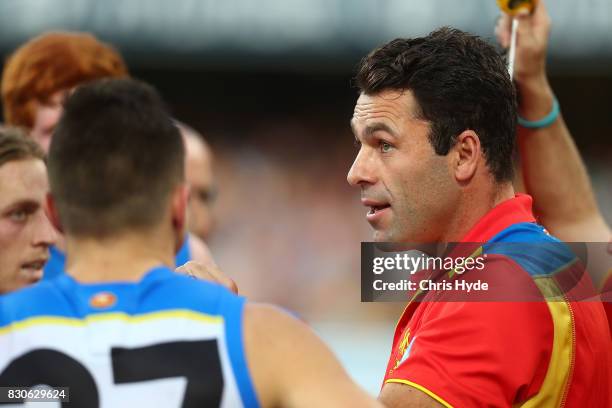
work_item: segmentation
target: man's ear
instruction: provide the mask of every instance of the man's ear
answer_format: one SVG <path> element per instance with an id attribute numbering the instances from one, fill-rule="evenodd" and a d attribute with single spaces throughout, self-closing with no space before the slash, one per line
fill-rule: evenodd
<path id="1" fill-rule="evenodd" d="M 470 180 L 476 173 L 482 154 L 480 141 L 478 135 L 472 130 L 464 130 L 457 138 L 456 142 L 452 149 L 453 153 L 453 169 L 456 180 L 462 183 Z"/>
<path id="2" fill-rule="evenodd" d="M 184 183 L 176 187 L 172 193 L 171 202 L 171 216 L 174 229 L 181 236 L 185 235 L 187 224 L 187 206 L 189 195 L 189 187 Z"/>
<path id="3" fill-rule="evenodd" d="M 45 199 L 44 206 L 44 210 L 50 222 L 56 230 L 63 234 L 64 232 L 60 220 L 56 205 L 53 197 L 51 193 L 47 193 Z"/>

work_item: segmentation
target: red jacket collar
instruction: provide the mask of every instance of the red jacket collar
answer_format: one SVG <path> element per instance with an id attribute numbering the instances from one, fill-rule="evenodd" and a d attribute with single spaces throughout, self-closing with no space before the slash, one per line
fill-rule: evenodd
<path id="1" fill-rule="evenodd" d="M 525 222 L 536 222 L 532 212 L 532 200 L 531 196 L 524 194 L 516 194 L 515 197 L 502 202 L 496 206 L 483 216 L 469 232 L 463 237 L 462 242 L 486 242 L 498 233 L 514 224 Z"/>

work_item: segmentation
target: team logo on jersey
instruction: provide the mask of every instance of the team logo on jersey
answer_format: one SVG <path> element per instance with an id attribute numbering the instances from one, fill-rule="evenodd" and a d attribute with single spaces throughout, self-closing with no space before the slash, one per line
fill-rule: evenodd
<path id="1" fill-rule="evenodd" d="M 393 369 L 397 369 L 400 365 L 406 361 L 409 355 L 416 336 L 410 340 L 410 327 L 405 332 L 401 342 L 399 343 L 396 358 L 396 363 Z"/>
<path id="2" fill-rule="evenodd" d="M 91 307 L 96 308 L 107 308 L 111 307 L 116 304 L 117 298 L 113 293 L 107 292 L 99 292 L 91 297 L 89 302 Z"/>

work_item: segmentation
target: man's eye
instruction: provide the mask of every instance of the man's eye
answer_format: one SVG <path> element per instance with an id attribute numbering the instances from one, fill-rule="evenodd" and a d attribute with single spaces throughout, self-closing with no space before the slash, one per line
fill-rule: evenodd
<path id="1" fill-rule="evenodd" d="M 393 147 L 392 145 L 386 142 L 382 141 L 380 143 L 380 150 L 382 153 L 386 153 L 390 151 Z"/>
<path id="2" fill-rule="evenodd" d="M 28 213 L 24 210 L 18 210 L 11 212 L 9 215 L 10 219 L 15 222 L 22 222 L 26 220 L 28 216 Z"/>
<path id="3" fill-rule="evenodd" d="M 193 195 L 191 196 L 196 198 L 203 203 L 209 205 L 213 203 L 216 199 L 217 195 L 217 192 L 215 188 L 202 188 L 200 189 L 194 189 L 192 194 Z"/>

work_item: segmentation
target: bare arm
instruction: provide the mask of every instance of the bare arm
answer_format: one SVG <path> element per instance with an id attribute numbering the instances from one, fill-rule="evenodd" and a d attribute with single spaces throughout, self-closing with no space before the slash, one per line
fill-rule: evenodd
<path id="1" fill-rule="evenodd" d="M 413 386 L 399 383 L 386 383 L 379 396 L 379 402 L 374 400 L 353 382 L 331 352 L 319 338 L 303 323 L 272 306 L 260 304 L 246 304 L 244 319 L 244 337 L 245 351 L 249 368 L 260 404 L 264 407 L 289 407 L 293 408 L 328 407 L 384 407 L 437 408 L 449 406 L 441 403 L 423 391 Z M 221 284 L 236 292 L 235 284 L 215 266 L 189 262 L 176 271 Z"/>
<path id="2" fill-rule="evenodd" d="M 398 383 L 387 383 L 384 386 L 380 394 L 379 399 L 387 408 L 437 408 L 448 407 L 448 405 L 444 405 L 425 393 L 412 386 Z"/>
<path id="3" fill-rule="evenodd" d="M 244 336 L 246 355 L 256 391 L 262 407 L 289 407 L 293 408 L 332 407 L 380 407 L 381 405 L 356 385 L 350 378 L 331 352 L 317 336 L 303 323 L 274 307 L 260 304 L 247 304 L 244 317 Z"/>
<path id="4" fill-rule="evenodd" d="M 246 304 L 244 321 L 244 337 L 246 354 L 249 367 L 259 400 L 263 407 L 345 407 L 382 407 L 353 382 L 328 348 L 306 325 L 272 306 L 260 304 Z M 430 407 L 435 408 L 444 406 L 423 392 L 413 387 L 401 384 L 385 384 L 378 400 L 388 407 Z M 196 262 L 189 262 L 176 271 L 226 286 L 230 290 L 237 292 L 235 284 L 215 266 L 200 264 Z"/>
<path id="5" fill-rule="evenodd" d="M 584 164 L 569 131 L 561 115 L 551 126 L 541 129 L 528 129 L 518 126 L 518 140 L 521 156 L 525 187 L 534 199 L 534 209 L 542 224 L 558 237 L 567 241 L 609 241 L 611 232 L 597 205 L 590 181 Z M 519 17 L 519 28 L 517 38 L 517 51 L 514 75 L 520 95 L 519 114 L 527 120 L 537 120 L 546 116 L 551 110 L 553 103 L 553 93 L 546 76 L 545 60 L 551 23 L 544 2 L 539 1 L 533 15 L 523 15 Z M 504 15 L 500 20 L 496 29 L 497 38 L 504 47 L 509 46 L 511 19 Z"/>

